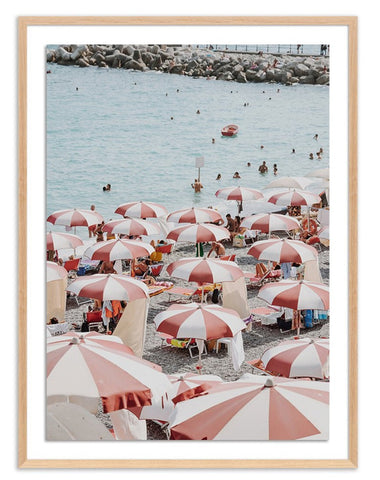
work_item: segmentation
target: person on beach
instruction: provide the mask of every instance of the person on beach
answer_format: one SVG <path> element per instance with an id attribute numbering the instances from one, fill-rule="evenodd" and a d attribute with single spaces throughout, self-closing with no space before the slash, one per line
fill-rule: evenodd
<path id="1" fill-rule="evenodd" d="M 274 176 L 275 174 L 276 176 L 278 172 L 277 165 L 278 164 L 274 164 L 273 169 Z"/>
<path id="2" fill-rule="evenodd" d="M 268 172 L 268 166 L 267 168 L 266 163 L 264 160 L 263 162 L 259 167 L 259 169 L 258 169 L 261 174 L 264 174 Z"/>
<path id="3" fill-rule="evenodd" d="M 223 245 L 219 242 L 212 242 L 211 244 L 211 248 L 207 256 L 208 259 L 212 253 L 213 252 L 215 252 L 216 257 L 218 258 L 221 256 L 225 255 L 225 249 Z"/>
<path id="4" fill-rule="evenodd" d="M 219 172 L 216 178 L 216 180 L 221 180 L 221 175 Z"/>
<path id="5" fill-rule="evenodd" d="M 99 274 L 116 274 L 117 272 L 114 268 L 114 262 L 110 261 L 103 261 L 99 271 Z"/>
<path id="6" fill-rule="evenodd" d="M 233 178 L 239 178 L 237 179 L 241 178 L 239 172 L 236 171 L 233 176 Z"/>
<path id="7" fill-rule="evenodd" d="M 96 228 L 97 230 L 97 224 L 95 224 L 90 226 L 89 225 L 88 230 L 89 238 L 91 238 L 95 236 Z M 91 211 L 95 211 L 95 205 L 91 205 L 90 209 Z"/>
<path id="8" fill-rule="evenodd" d="M 235 232 L 235 222 L 232 218 L 230 214 L 227 214 L 226 217 L 227 223 L 226 227 L 230 234 L 234 232 Z"/>
<path id="9" fill-rule="evenodd" d="M 143 259 L 142 261 L 136 264 L 136 263 L 133 264 L 132 269 L 134 276 L 144 276 L 147 272 L 149 267 L 150 261 L 146 259 Z"/>
<path id="10" fill-rule="evenodd" d="M 200 193 L 202 188 L 203 188 L 203 186 L 199 180 L 195 179 L 194 178 L 194 183 L 192 184 L 191 185 L 195 192 L 196 193 Z"/>

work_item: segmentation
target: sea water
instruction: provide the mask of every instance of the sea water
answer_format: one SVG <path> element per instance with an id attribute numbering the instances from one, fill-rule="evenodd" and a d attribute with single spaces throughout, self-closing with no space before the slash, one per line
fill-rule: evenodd
<path id="1" fill-rule="evenodd" d="M 222 187 L 237 185 L 260 189 L 276 178 L 273 173 L 273 165 L 277 164 L 278 176 L 302 176 L 315 169 L 329 166 L 329 87 L 314 85 L 285 86 L 280 84 L 227 82 L 160 73 L 90 67 L 86 68 L 48 64 L 47 87 L 47 199 L 46 210 L 48 215 L 54 211 L 69 208 L 89 209 L 93 203 L 106 221 L 122 217 L 113 212 L 121 204 L 134 201 L 151 201 L 164 205 L 169 211 L 194 206 L 215 206 L 222 202 L 215 197 L 215 192 Z M 195 160 L 203 156 L 204 166 L 199 170 L 203 191 L 196 194 L 190 185 L 198 175 Z M 237 124 L 240 130 L 235 137 L 221 137 L 221 128 L 228 124 Z M 258 167 L 265 160 L 270 171 L 265 175 L 258 173 Z M 315 155 L 321 146 L 323 150 L 322 160 L 318 160 Z M 111 191 L 103 192 L 103 186 L 111 183 Z M 232 179 L 235 170 L 239 172 L 241 179 Z M 49 222 L 48 229 L 62 231 L 62 227 L 52 227 Z M 311 152 L 315 160 L 308 159 Z M 215 180 L 220 172 L 221 180 Z"/>

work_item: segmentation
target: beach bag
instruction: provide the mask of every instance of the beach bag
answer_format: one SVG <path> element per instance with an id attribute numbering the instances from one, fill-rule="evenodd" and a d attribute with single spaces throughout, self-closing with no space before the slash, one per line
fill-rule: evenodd
<path id="1" fill-rule="evenodd" d="M 211 297 L 212 303 L 217 304 L 219 303 L 219 289 L 215 288 L 213 292 L 212 293 L 212 299 Z"/>
<path id="2" fill-rule="evenodd" d="M 87 321 L 84 321 L 82 324 L 81 328 L 81 332 L 89 332 L 89 325 Z"/>
<path id="3" fill-rule="evenodd" d="M 313 311 L 311 310 L 306 310 L 306 312 L 304 318 L 304 324 L 306 328 L 311 328 L 313 325 Z"/>

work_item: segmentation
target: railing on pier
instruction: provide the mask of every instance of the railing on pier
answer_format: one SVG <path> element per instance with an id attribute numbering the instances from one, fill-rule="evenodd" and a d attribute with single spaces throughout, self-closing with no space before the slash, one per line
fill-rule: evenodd
<path id="1" fill-rule="evenodd" d="M 329 55 L 329 45 L 325 45 L 326 49 L 322 49 L 323 45 L 309 44 L 302 45 L 302 44 L 254 44 L 247 45 L 217 44 L 209 44 L 207 45 L 198 45 L 198 47 L 205 48 L 216 51 L 227 51 L 245 53 L 260 53 L 258 52 L 277 54 L 310 55 Z"/>

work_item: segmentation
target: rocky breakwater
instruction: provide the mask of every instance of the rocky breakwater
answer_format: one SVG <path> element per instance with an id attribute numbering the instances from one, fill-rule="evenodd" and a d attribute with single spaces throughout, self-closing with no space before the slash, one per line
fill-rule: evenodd
<path id="1" fill-rule="evenodd" d="M 81 67 L 89 67 L 129 69 L 140 71 L 157 71 L 194 77 L 206 77 L 217 80 L 234 81 L 241 83 L 256 82 L 282 83 L 286 85 L 303 84 L 310 84 L 329 85 L 329 58 L 322 56 L 311 56 L 280 54 L 217 51 L 186 46 L 136 45 L 62 45 L 55 49 L 47 51 L 47 62 L 62 65 L 73 65 Z"/>

